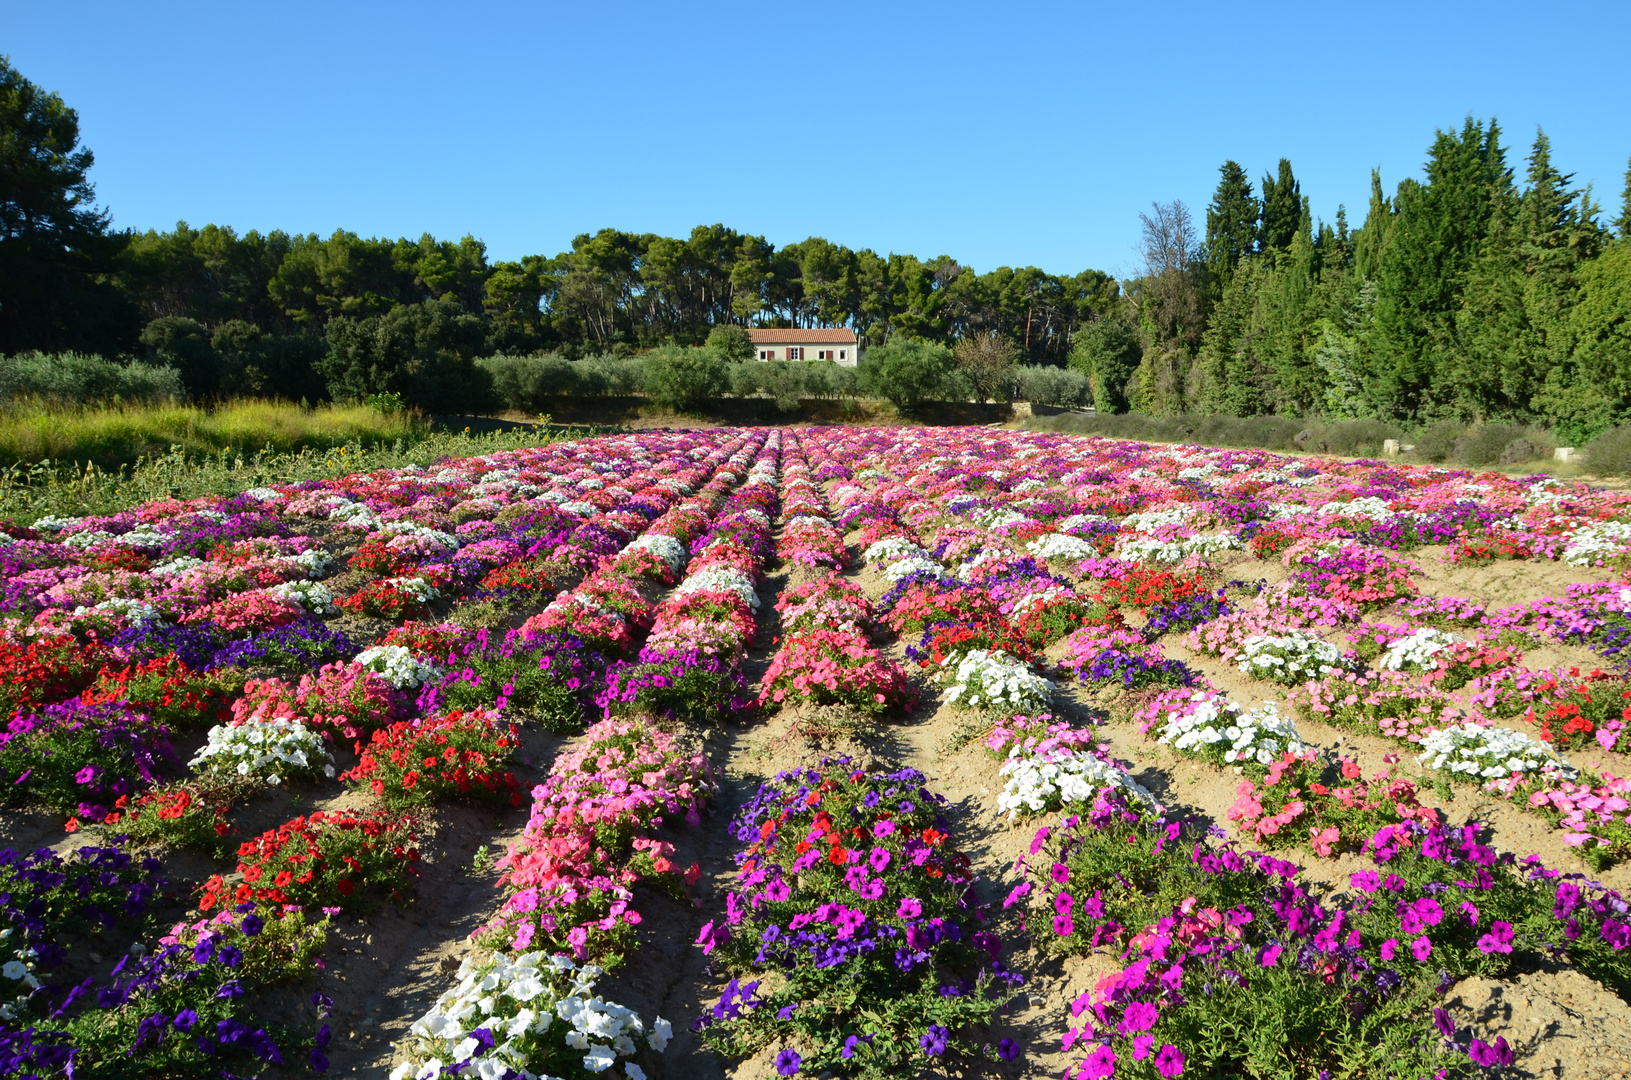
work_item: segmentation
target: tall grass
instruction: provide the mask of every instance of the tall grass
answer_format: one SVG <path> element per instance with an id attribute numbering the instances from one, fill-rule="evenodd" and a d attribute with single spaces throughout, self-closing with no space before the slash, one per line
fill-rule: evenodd
<path id="1" fill-rule="evenodd" d="M 358 441 L 323 449 L 306 448 L 290 453 L 266 447 L 250 451 L 245 444 L 204 456 L 179 449 L 112 470 L 60 461 L 42 461 L 0 469 L 0 516 L 26 525 L 46 514 L 69 516 L 112 513 L 134 504 L 159 497 L 191 498 L 203 495 L 226 495 L 273 483 L 294 483 L 411 464 L 430 465 L 444 458 L 458 458 L 600 434 L 614 429 L 529 426 L 484 433 L 432 431 L 414 439 L 398 438 L 389 445 L 365 445 Z"/>
<path id="2" fill-rule="evenodd" d="M 175 403 L 107 405 L 72 405 L 29 399 L 9 402 L 0 412 L 0 466 L 49 460 L 89 463 L 106 470 L 134 464 L 138 459 L 166 454 L 174 447 L 191 456 L 209 456 L 230 448 L 267 448 L 276 453 L 322 450 L 354 443 L 368 448 L 421 437 L 428 431 L 423 419 L 405 412 L 382 412 L 364 405 L 322 405 L 311 409 L 283 402 L 243 399 L 213 407 Z"/>

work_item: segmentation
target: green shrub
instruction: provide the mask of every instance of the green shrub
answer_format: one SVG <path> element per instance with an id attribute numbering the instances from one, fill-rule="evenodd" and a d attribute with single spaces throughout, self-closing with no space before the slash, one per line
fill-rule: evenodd
<path id="1" fill-rule="evenodd" d="M 666 346 L 645 357 L 644 388 L 647 396 L 657 405 L 680 412 L 689 412 L 701 409 L 721 396 L 729 386 L 729 373 L 726 362 L 707 349 Z"/>
<path id="2" fill-rule="evenodd" d="M 497 400 L 507 408 L 530 412 L 543 411 L 554 397 L 579 393 L 579 382 L 574 364 L 553 352 L 527 356 L 496 355 L 479 359 L 474 363 L 491 377 Z"/>
<path id="3" fill-rule="evenodd" d="M 887 399 L 899 408 L 910 409 L 925 401 L 938 399 L 943 395 L 947 376 L 952 369 L 952 354 L 944 345 L 898 338 L 866 351 L 859 368 L 860 386 L 868 392 Z"/>
<path id="4" fill-rule="evenodd" d="M 1091 379 L 1094 390 L 1094 404 L 1097 412 L 1109 414 L 1124 412 L 1129 407 L 1125 389 L 1140 365 L 1142 351 L 1135 328 L 1117 314 L 1094 321 L 1077 333 L 1068 363 L 1070 367 L 1082 372 Z"/>
<path id="5" fill-rule="evenodd" d="M 731 324 L 716 326 L 709 333 L 705 347 L 721 359 L 730 362 L 753 361 L 755 352 L 750 333 L 743 327 Z"/>
<path id="6" fill-rule="evenodd" d="M 573 363 L 573 371 L 576 381 L 576 393 L 580 396 L 630 396 L 642 392 L 645 380 L 645 362 L 642 358 L 621 356 L 607 353 L 581 359 Z"/>
<path id="7" fill-rule="evenodd" d="M 1437 421 L 1415 432 L 1410 440 L 1414 445 L 1414 456 L 1427 462 L 1442 463 L 1449 459 L 1455 449 L 1457 442 L 1468 430 L 1467 425 L 1457 421 Z"/>
<path id="8" fill-rule="evenodd" d="M 398 392 L 411 404 L 435 413 L 480 411 L 494 404 L 489 374 L 473 362 L 485 343 L 485 328 L 479 316 L 465 313 L 455 300 L 437 300 L 418 304 L 402 304 L 381 315 L 357 319 L 343 316 L 332 319 L 327 326 L 329 354 L 315 366 L 337 401 L 356 401 L 378 393 Z"/>
<path id="9" fill-rule="evenodd" d="M 1052 366 L 1021 366 L 1014 369 L 1017 394 L 1020 399 L 1043 405 L 1070 408 L 1088 408 L 1094 404 L 1091 380 L 1082 371 Z"/>
<path id="10" fill-rule="evenodd" d="M 1586 445 L 1583 452 L 1586 466 L 1591 472 L 1603 475 L 1631 475 L 1631 424 L 1609 428 Z"/>
<path id="11" fill-rule="evenodd" d="M 111 400 L 116 397 L 126 401 L 160 401 L 183 397 L 186 391 L 176 368 L 152 366 L 138 361 L 126 365 L 106 360 L 98 356 L 77 353 L 47 354 L 35 351 L 0 359 L 0 398 L 11 400 L 21 398 L 39 398 L 56 403 L 81 403 Z"/>

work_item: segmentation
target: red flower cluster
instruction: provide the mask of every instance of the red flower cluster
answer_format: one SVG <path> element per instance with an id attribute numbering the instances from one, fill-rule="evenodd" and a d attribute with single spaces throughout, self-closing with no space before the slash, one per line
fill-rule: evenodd
<path id="1" fill-rule="evenodd" d="M 5 678 L 0 681 L 0 714 L 9 719 L 20 708 L 33 709 L 51 701 L 58 701 L 78 693 L 91 684 L 104 661 L 102 650 L 81 646 L 70 637 L 40 637 L 25 644 L 0 638 L 0 671 L 5 671 Z"/>
<path id="2" fill-rule="evenodd" d="M 243 880 L 230 889 L 222 875 L 213 875 L 205 885 L 198 905 L 203 911 L 251 900 L 276 904 L 331 904 L 354 909 L 363 905 L 366 895 L 359 891 L 372 886 L 389 890 L 391 898 L 400 899 L 410 877 L 417 876 L 418 847 L 411 817 L 378 813 L 360 816 L 346 811 L 320 811 L 296 818 L 239 846 L 237 869 Z"/>
<path id="3" fill-rule="evenodd" d="M 375 731 L 367 744 L 356 743 L 359 762 L 340 778 L 369 788 L 374 795 L 393 803 L 428 802 L 442 797 L 480 800 L 512 806 L 522 806 L 523 796 L 517 778 L 502 766 L 517 742 L 515 728 L 478 708 L 467 712 L 454 710 L 416 725 L 405 720 Z"/>
<path id="4" fill-rule="evenodd" d="M 1206 587 L 1202 575 L 1181 576 L 1169 571 L 1157 570 L 1140 565 L 1130 568 L 1123 577 L 1106 581 L 1098 596 L 1101 602 L 1115 607 L 1127 606 L 1146 609 L 1158 604 L 1170 604 L 1206 592 Z"/>

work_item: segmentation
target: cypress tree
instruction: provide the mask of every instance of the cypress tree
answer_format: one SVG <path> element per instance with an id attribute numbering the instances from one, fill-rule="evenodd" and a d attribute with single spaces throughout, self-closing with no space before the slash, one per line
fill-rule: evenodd
<path id="1" fill-rule="evenodd" d="M 1459 134 L 1439 130 L 1429 153 L 1425 184 L 1408 178 L 1398 186 L 1388 236 L 1376 268 L 1373 349 L 1376 378 L 1366 387 L 1379 414 L 1386 416 L 1420 416 L 1434 372 L 1436 349 L 1449 338 L 1465 281 L 1488 236 L 1498 200 L 1510 197 L 1511 183 L 1497 121 L 1485 125 L 1469 116 Z"/>
<path id="2" fill-rule="evenodd" d="M 1304 207 L 1299 185 L 1294 176 L 1289 159 L 1281 158 L 1278 167 L 1278 180 L 1267 175 L 1262 180 L 1263 200 L 1262 222 L 1260 233 L 1260 249 L 1265 252 L 1283 250 L 1289 247 L 1296 233 Z"/>
<path id="3" fill-rule="evenodd" d="M 1220 166 L 1220 181 L 1206 212 L 1206 260 L 1214 300 L 1221 296 L 1238 264 L 1253 251 L 1258 233 L 1261 207 L 1244 168 L 1231 159 Z"/>

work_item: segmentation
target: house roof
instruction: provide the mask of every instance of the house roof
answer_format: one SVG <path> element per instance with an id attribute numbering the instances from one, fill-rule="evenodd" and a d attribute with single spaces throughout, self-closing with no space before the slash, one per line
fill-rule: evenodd
<path id="1" fill-rule="evenodd" d="M 756 345 L 785 344 L 841 344 L 854 345 L 857 339 L 852 329 L 774 329 L 748 328 L 752 342 Z"/>

